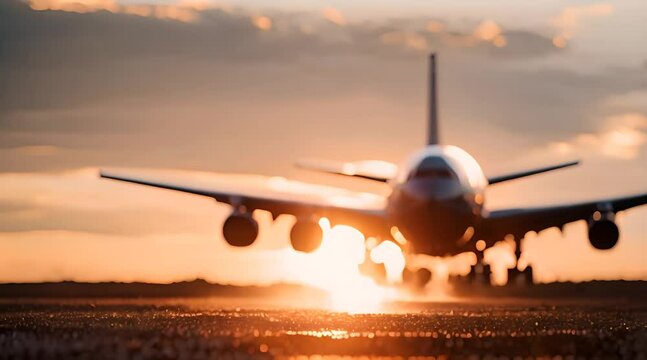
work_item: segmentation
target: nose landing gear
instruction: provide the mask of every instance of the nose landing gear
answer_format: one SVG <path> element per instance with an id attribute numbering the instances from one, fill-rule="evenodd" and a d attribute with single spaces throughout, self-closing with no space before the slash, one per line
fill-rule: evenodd
<path id="1" fill-rule="evenodd" d="M 533 285 L 533 269 L 529 264 L 524 270 L 520 270 L 516 267 L 512 268 L 513 269 L 508 269 L 508 277 L 507 286 L 528 286 Z"/>
<path id="2" fill-rule="evenodd" d="M 521 256 L 521 239 L 515 241 L 515 253 L 516 263 L 514 268 L 508 269 L 508 275 L 507 286 L 530 286 L 534 284 L 533 277 L 533 271 L 532 266 L 528 265 L 522 270 L 519 269 L 519 264 Z"/>
<path id="3" fill-rule="evenodd" d="M 414 290 L 419 290 L 424 288 L 428 284 L 432 277 L 432 273 L 429 269 L 425 268 L 420 268 L 414 271 L 407 268 L 405 268 L 402 274 L 403 284 L 408 287 Z"/>
<path id="4" fill-rule="evenodd" d="M 479 250 L 475 252 L 477 259 L 476 264 L 471 266 L 470 271 L 468 275 L 468 279 L 470 283 L 474 284 L 487 285 L 491 285 L 491 268 L 489 264 L 484 264 L 484 256 L 483 251 Z"/>
<path id="5" fill-rule="evenodd" d="M 485 264 L 482 262 L 480 262 L 475 265 L 472 265 L 468 277 L 471 283 L 475 284 L 486 285 L 491 285 L 491 268 L 489 264 Z"/>

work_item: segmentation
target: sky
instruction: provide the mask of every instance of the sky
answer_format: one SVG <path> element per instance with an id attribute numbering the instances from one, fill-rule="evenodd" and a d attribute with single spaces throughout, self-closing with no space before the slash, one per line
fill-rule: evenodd
<path id="1" fill-rule="evenodd" d="M 398 162 L 425 143 L 426 56 L 431 50 L 439 52 L 441 140 L 461 147 L 476 157 L 488 175 L 578 158 L 584 161 L 579 168 L 496 186 L 487 192 L 487 208 L 560 203 L 647 192 L 647 27 L 647 5 L 642 1 L 545 1 L 532 3 L 504 0 L 483 2 L 465 1 L 246 1 L 7 0 L 0 2 L 0 226 L 0 281 L 82 280 L 171 281 L 197 278 L 236 284 L 266 284 L 276 282 L 312 282 L 336 248 L 331 244 L 322 254 L 306 255 L 287 249 L 290 217 L 271 218 L 260 211 L 261 236 L 250 249 L 232 249 L 220 237 L 221 226 L 230 209 L 210 199 L 97 179 L 98 167 L 121 167 L 278 176 L 357 191 L 386 194 L 382 185 L 309 173 L 292 166 L 301 158 L 319 158 L 340 161 L 374 159 Z M 641 207 L 620 215 L 621 240 L 614 249 L 600 253 L 589 246 L 583 221 L 567 226 L 563 234 L 553 228 L 524 241 L 524 261 L 533 264 L 538 281 L 608 279 L 647 279 L 647 207 Z M 503 243 L 485 255 L 499 260 L 498 271 L 511 264 L 511 249 Z M 251 186 L 264 180 L 247 175 L 224 178 Z M 465 271 L 464 262 L 449 260 L 443 266 L 451 271 Z M 357 238 L 346 228 L 339 237 Z"/>

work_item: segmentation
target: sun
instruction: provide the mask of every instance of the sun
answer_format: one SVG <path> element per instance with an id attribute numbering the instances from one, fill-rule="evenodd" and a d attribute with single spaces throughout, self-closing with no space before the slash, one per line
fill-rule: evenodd
<path id="1" fill-rule="evenodd" d="M 390 241 L 383 242 L 369 252 L 366 247 L 365 236 L 355 228 L 344 225 L 331 226 L 328 219 L 322 218 L 319 223 L 323 231 L 323 237 L 321 247 L 309 255 L 309 262 L 319 265 L 312 268 L 307 275 L 306 282 L 329 293 L 329 310 L 352 313 L 371 313 L 380 312 L 384 303 L 396 297 L 396 289 L 377 284 L 375 280 L 360 273 L 358 266 L 366 260 L 369 255 L 379 263 L 384 263 L 387 269 L 387 274 L 396 281 L 401 278 L 404 258 L 399 247 Z"/>

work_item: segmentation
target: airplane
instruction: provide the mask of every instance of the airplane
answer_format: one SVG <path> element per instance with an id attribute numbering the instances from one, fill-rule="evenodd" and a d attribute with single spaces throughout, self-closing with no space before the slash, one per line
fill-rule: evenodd
<path id="1" fill-rule="evenodd" d="M 245 247 L 253 244 L 258 235 L 258 224 L 251 216 L 253 211 L 259 209 L 269 211 L 274 219 L 281 214 L 294 215 L 297 220 L 290 233 L 291 246 L 297 251 L 312 252 L 321 245 L 323 232 L 317 221 L 325 216 L 332 225 L 342 224 L 354 227 L 367 236 L 383 240 L 404 237 L 409 253 L 437 256 L 451 256 L 466 252 L 475 252 L 477 263 L 472 266 L 470 276 L 473 280 L 476 273 L 485 274 L 485 281 L 489 282 L 489 266 L 483 263 L 483 251 L 500 241 L 514 239 L 517 263 L 521 255 L 521 243 L 527 232 L 536 232 L 555 227 L 562 229 L 568 223 L 584 220 L 588 225 L 588 238 L 594 249 L 609 250 L 618 243 L 620 232 L 614 220 L 617 213 L 647 203 L 647 193 L 629 196 L 550 206 L 490 210 L 484 207 L 486 187 L 579 164 L 575 161 L 496 176 L 487 177 L 476 160 L 460 147 L 440 144 L 437 106 L 436 53 L 429 56 L 428 145 L 411 156 L 393 174 L 381 175 L 357 165 L 362 162 L 347 163 L 334 167 L 311 164 L 299 164 L 308 169 L 384 183 L 391 187 L 391 191 L 381 208 L 346 206 L 325 201 L 299 200 L 280 195 L 259 196 L 242 192 L 232 192 L 210 186 L 198 186 L 166 181 L 162 181 L 105 170 L 100 170 L 100 176 L 104 178 L 167 189 L 214 198 L 218 202 L 230 204 L 233 210 L 222 227 L 223 238 L 232 246 Z M 527 265 L 523 271 L 517 267 L 508 270 L 508 279 L 529 284 L 533 282 L 532 267 Z M 429 270 L 420 269 L 414 275 L 426 283 L 430 276 Z"/>

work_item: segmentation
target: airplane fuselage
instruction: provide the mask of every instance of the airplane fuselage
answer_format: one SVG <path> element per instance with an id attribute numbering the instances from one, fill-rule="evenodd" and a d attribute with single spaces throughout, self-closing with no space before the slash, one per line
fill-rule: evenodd
<path id="1" fill-rule="evenodd" d="M 486 180 L 477 162 L 466 152 L 456 147 L 434 145 L 426 148 L 412 157 L 392 184 L 392 192 L 387 201 L 387 214 L 389 222 L 413 245 L 415 252 L 437 256 L 452 255 L 467 251 L 473 250 L 474 240 L 473 236 L 483 210 L 484 191 Z"/>

